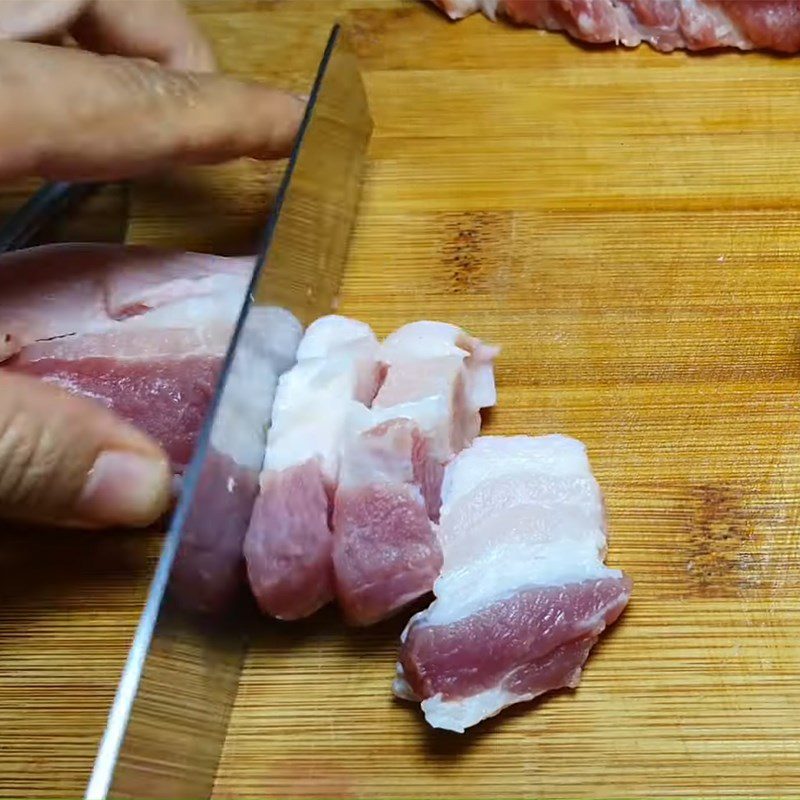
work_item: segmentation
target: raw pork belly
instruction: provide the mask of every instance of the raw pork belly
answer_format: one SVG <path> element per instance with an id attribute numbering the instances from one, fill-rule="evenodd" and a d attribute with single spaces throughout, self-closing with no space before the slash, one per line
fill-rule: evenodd
<path id="1" fill-rule="evenodd" d="M 196 254 L 163 253 L 146 248 L 87 244 L 38 247 L 13 253 L 0 258 L 0 359 L 6 369 L 36 375 L 65 389 L 101 402 L 157 439 L 167 451 L 177 472 L 181 472 L 192 456 L 245 295 L 254 264 L 252 257 L 235 259 Z M 250 312 L 212 436 L 211 450 L 200 479 L 204 487 L 204 513 L 189 518 L 174 566 L 174 585 L 179 601 L 195 610 L 213 611 L 225 608 L 243 586 L 242 542 L 257 489 L 257 480 L 265 445 L 265 432 L 279 375 L 293 363 L 302 332 L 301 325 L 289 312 L 276 308 L 253 307 Z"/>
<path id="2" fill-rule="evenodd" d="M 334 597 L 331 555 L 330 504 L 339 476 L 342 439 L 354 408 L 365 408 L 375 395 L 382 375 L 378 341 L 368 325 L 338 316 L 328 316 L 310 325 L 297 351 L 297 364 L 282 376 L 278 386 L 261 478 L 261 489 L 253 510 L 244 548 L 250 585 L 261 610 L 275 617 L 288 620 L 309 616 Z"/>
<path id="3" fill-rule="evenodd" d="M 298 321 L 288 312 L 275 308 L 252 307 L 242 330 L 238 348 L 231 367 L 211 433 L 210 449 L 199 478 L 203 502 L 190 511 L 173 568 L 172 587 L 183 605 L 194 610 L 219 613 L 228 609 L 246 585 L 243 551 L 243 543 L 258 490 L 258 477 L 266 444 L 266 431 L 270 421 L 279 372 L 288 366 L 297 348 L 302 330 Z"/>
<path id="4" fill-rule="evenodd" d="M 354 410 L 345 446 L 333 517 L 333 552 L 337 598 L 350 624 L 367 625 L 385 618 L 432 589 L 443 560 L 433 524 L 439 520 L 440 490 L 444 464 L 473 440 L 480 430 L 480 409 L 495 404 L 493 361 L 497 352 L 451 324 L 423 321 L 404 326 L 384 340 L 381 357 L 388 370 L 371 409 Z"/>
<path id="5" fill-rule="evenodd" d="M 443 485 L 440 539 L 444 557 L 443 572 L 434 585 L 436 599 L 428 609 L 412 618 L 404 633 L 394 690 L 399 697 L 420 701 L 426 719 L 432 726 L 460 732 L 511 705 L 560 687 L 576 687 L 590 650 L 606 626 L 617 620 L 628 600 L 632 584 L 625 575 L 604 565 L 606 546 L 603 500 L 581 442 L 557 435 L 541 437 L 481 437 L 447 467 Z"/>
<path id="6" fill-rule="evenodd" d="M 494 20 L 500 14 L 516 24 L 554 31 L 564 31 L 576 39 L 593 44 L 613 43 L 633 47 L 645 42 L 657 50 L 668 52 L 678 49 L 699 50 L 714 48 L 762 49 L 790 53 L 800 51 L 800 0 L 432 0 L 454 20 L 479 11 Z"/>
<path id="7" fill-rule="evenodd" d="M 227 258 L 196 254 L 163 253 L 146 248 L 95 244 L 40 246 L 0 257 L 0 360 L 9 369 L 25 372 L 101 402 L 157 439 L 165 448 L 178 469 L 183 468 L 190 459 L 253 268 L 253 258 Z M 256 309 L 277 374 L 291 364 L 300 334 L 300 324 L 289 314 L 276 309 Z"/>

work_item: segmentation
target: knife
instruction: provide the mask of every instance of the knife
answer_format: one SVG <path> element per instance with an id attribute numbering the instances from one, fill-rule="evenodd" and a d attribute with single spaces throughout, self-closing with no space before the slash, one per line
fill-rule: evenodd
<path id="1" fill-rule="evenodd" d="M 84 241 L 104 241 L 118 243 L 124 242 L 127 231 L 127 214 L 128 196 L 126 184 L 48 182 L 29 197 L 26 202 L 0 223 L 0 254 L 44 243 Z M 93 208 L 91 201 L 98 195 L 102 204 Z"/>
<path id="2" fill-rule="evenodd" d="M 85 796 L 89 800 L 111 797 L 154 798 L 210 798 L 245 655 L 247 607 L 234 593 L 223 591 L 224 607 L 209 604 L 209 577 L 241 574 L 241 545 L 257 488 L 258 465 L 238 462 L 225 452 L 232 438 L 246 443 L 263 455 L 266 427 L 238 415 L 237 396 L 249 387 L 274 380 L 246 347 L 260 331 L 255 323 L 261 309 L 276 307 L 292 313 L 304 325 L 335 308 L 360 193 L 361 179 L 372 127 L 365 91 L 355 58 L 337 24 L 331 31 L 311 93 L 306 113 L 266 228 L 249 287 L 220 375 L 218 385 L 164 541 L 163 548 L 109 716 Z"/>

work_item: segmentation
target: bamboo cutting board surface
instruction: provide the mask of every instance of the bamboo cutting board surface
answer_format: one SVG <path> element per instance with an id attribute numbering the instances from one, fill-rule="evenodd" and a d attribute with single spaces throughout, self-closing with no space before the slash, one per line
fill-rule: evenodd
<path id="1" fill-rule="evenodd" d="M 332 611 L 297 627 L 265 624 L 247 662 L 216 784 L 215 797 L 542 797 L 791 796 L 800 792 L 800 572 L 797 531 L 800 514 L 800 299 L 797 288 L 800 253 L 800 88 L 796 60 L 733 54 L 698 57 L 577 47 L 560 36 L 512 29 L 476 17 L 454 26 L 423 5 L 385 0 L 209 1 L 194 4 L 227 69 L 304 90 L 310 81 L 332 20 L 344 19 L 361 58 L 376 124 L 365 191 L 342 298 L 342 311 L 369 321 L 380 335 L 416 317 L 444 318 L 504 347 L 498 365 L 499 402 L 484 430 L 499 434 L 562 432 L 584 440 L 608 504 L 611 564 L 626 569 L 636 583 L 625 618 L 595 648 L 580 688 L 510 712 L 462 737 L 428 731 L 416 710 L 393 701 L 389 693 L 400 620 L 369 631 L 346 631 Z M 5 536 L 0 561 L 7 578 L 0 607 L 0 792 L 13 795 L 74 794 L 82 791 L 157 548 L 157 538 L 126 534 L 104 537 L 21 533 Z M 223 252 L 251 251 L 278 170 L 246 162 L 143 182 L 132 197 L 131 241 Z"/>

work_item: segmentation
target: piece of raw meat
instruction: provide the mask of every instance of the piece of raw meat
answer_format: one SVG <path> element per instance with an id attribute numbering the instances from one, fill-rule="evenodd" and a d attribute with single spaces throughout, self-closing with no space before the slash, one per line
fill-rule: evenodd
<path id="1" fill-rule="evenodd" d="M 436 599 L 429 608 L 412 618 L 403 635 L 394 692 L 400 697 L 420 701 L 427 721 L 433 726 L 460 732 L 512 704 L 528 700 L 553 689 L 578 685 L 584 662 L 601 632 L 621 615 L 630 595 L 631 581 L 619 571 L 604 566 L 606 543 L 603 500 L 581 442 L 557 435 L 540 437 L 480 437 L 447 467 L 442 492 L 443 501 L 439 534 L 444 557 L 443 570 L 434 587 Z"/>
<path id="2" fill-rule="evenodd" d="M 490 20 L 501 16 L 516 24 L 554 31 L 563 31 L 579 41 L 595 44 L 619 44 L 634 48 L 644 42 L 661 51 L 668 52 L 678 49 L 701 50 L 718 48 L 761 49 L 793 54 L 800 50 L 800 0 L 431 0 L 453 19 L 459 19 L 481 10 Z"/>
<path id="3" fill-rule="evenodd" d="M 497 352 L 455 326 L 438 322 L 421 321 L 402 327 L 384 340 L 381 358 L 388 370 L 371 409 L 355 409 L 349 424 L 333 515 L 333 555 L 337 598 L 349 623 L 364 626 L 382 620 L 431 590 L 443 562 L 434 526 L 439 519 L 440 487 L 445 462 L 470 443 L 480 430 L 480 410 L 496 403 L 493 362 Z"/>
<path id="4" fill-rule="evenodd" d="M 266 431 L 271 418 L 279 371 L 287 366 L 300 338 L 301 327 L 294 317 L 281 309 L 253 306 L 248 314 L 217 410 L 211 434 L 210 446 L 200 474 L 198 496 L 203 500 L 191 508 L 173 567 L 171 586 L 181 604 L 195 611 L 218 613 L 226 612 L 241 595 L 246 583 L 243 543 L 258 490 L 258 478 L 266 445 Z"/>
<path id="5" fill-rule="evenodd" d="M 24 372 L 101 402 L 154 437 L 165 447 L 178 472 L 189 462 L 253 269 L 253 258 L 227 258 L 197 254 L 165 253 L 147 248 L 97 244 L 39 246 L 0 257 L 0 361 L 4 368 Z M 292 363 L 301 331 L 298 321 L 281 309 L 254 309 L 268 355 L 274 362 L 276 377 Z M 264 387 L 252 398 L 264 405 Z"/>
<path id="6" fill-rule="evenodd" d="M 339 477 L 342 442 L 353 408 L 365 408 L 373 400 L 383 373 L 376 336 L 366 324 L 338 316 L 328 316 L 310 325 L 298 348 L 296 365 L 282 376 L 278 386 L 258 493 L 244 545 L 250 586 L 261 610 L 284 621 L 309 616 L 334 597 L 331 551 L 331 503 Z"/>
<path id="7" fill-rule="evenodd" d="M 369 422 L 345 451 L 334 505 L 333 524 L 333 560 L 338 602 L 349 624 L 369 625 L 387 617 L 430 590 L 441 568 L 442 558 L 430 512 L 438 509 L 443 468 L 439 461 L 431 456 L 430 443 L 414 420 L 400 417 L 375 424 L 375 418 L 365 409 Z"/>
<path id="8" fill-rule="evenodd" d="M 254 267 L 253 257 L 235 259 L 196 254 L 166 253 L 145 248 L 95 244 L 77 244 L 30 248 L 0 258 L 0 361 L 5 369 L 28 373 L 102 403 L 151 435 L 164 446 L 179 474 L 188 465 L 205 418 Z M 275 388 L 279 375 L 293 363 L 303 329 L 291 313 L 278 308 L 252 307 L 231 369 L 201 477 L 203 509 L 188 519 L 174 566 L 172 586 L 180 602 L 194 610 L 217 611 L 226 608 L 244 586 L 242 543 L 255 496 Z"/>

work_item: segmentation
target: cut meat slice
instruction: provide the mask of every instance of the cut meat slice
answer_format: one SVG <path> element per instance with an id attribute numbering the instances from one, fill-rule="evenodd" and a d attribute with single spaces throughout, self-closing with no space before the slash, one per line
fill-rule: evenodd
<path id="1" fill-rule="evenodd" d="M 388 368 L 384 381 L 374 401 L 374 408 L 384 410 L 384 419 L 390 413 L 396 417 L 415 419 L 430 442 L 432 453 L 443 463 L 470 443 L 479 432 L 481 423 L 480 410 L 496 404 L 493 363 L 500 349 L 486 345 L 454 325 L 430 321 L 419 321 L 403 326 L 385 339 L 382 349 L 382 357 Z"/>
<path id="2" fill-rule="evenodd" d="M 603 564 L 606 546 L 603 503 L 582 444 L 565 436 L 539 437 L 481 437 L 449 465 L 445 473 L 440 538 L 444 559 L 442 573 L 434 587 L 436 601 L 425 611 L 413 617 L 404 633 L 394 692 L 399 696 L 420 701 L 429 724 L 460 732 L 509 706 L 562 686 L 577 686 L 584 660 L 603 629 L 617 619 L 629 599 L 630 579 Z"/>
<path id="3" fill-rule="evenodd" d="M 473 439 L 480 429 L 480 409 L 495 403 L 493 364 L 497 351 L 450 324 L 421 321 L 404 326 L 384 340 L 381 359 L 387 366 L 387 374 L 371 408 L 353 414 L 342 460 L 342 469 L 335 499 L 333 556 L 338 600 L 350 624 L 367 625 L 389 616 L 430 590 L 442 564 L 434 523 L 439 520 L 440 487 L 444 463 Z"/>
<path id="4" fill-rule="evenodd" d="M 442 467 L 430 454 L 428 441 L 414 421 L 400 418 L 375 425 L 356 435 L 343 460 L 333 517 L 334 543 L 333 556 L 338 600 L 350 624 L 367 625 L 383 619 L 430 590 L 441 568 L 441 552 L 430 516 L 438 512 Z M 370 413 L 364 408 L 364 415 L 370 419 Z"/>
<path id="5" fill-rule="evenodd" d="M 256 501 L 244 545 L 249 581 L 255 598 L 263 612 L 287 620 L 309 616 L 333 598 L 333 569 L 331 560 L 330 501 L 338 481 L 343 437 L 352 411 L 372 401 L 382 376 L 378 342 L 368 325 L 332 315 L 316 321 L 308 329 L 298 349 L 297 363 L 279 382 L 264 461 L 260 492 Z"/>
<path id="6" fill-rule="evenodd" d="M 611 43 L 634 47 L 644 42 L 661 51 L 668 52 L 678 49 L 701 50 L 716 48 L 761 49 L 794 54 L 800 50 L 800 1 L 796 0 L 432 0 L 453 19 L 459 19 L 481 10 L 490 20 L 502 15 L 516 24 L 554 31 L 563 31 L 578 40 L 595 44 Z"/>

